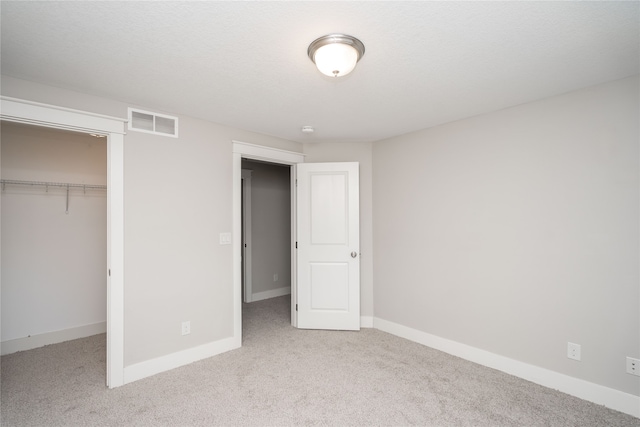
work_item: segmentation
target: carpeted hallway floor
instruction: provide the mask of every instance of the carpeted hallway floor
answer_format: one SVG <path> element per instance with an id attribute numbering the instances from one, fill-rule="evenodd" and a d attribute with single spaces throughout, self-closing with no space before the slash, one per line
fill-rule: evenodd
<path id="1" fill-rule="evenodd" d="M 116 426 L 311 425 L 372 426 L 376 425 L 471 426 L 640 426 L 638 419 L 443 353 L 373 329 L 357 332 L 307 331 L 294 329 L 289 324 L 289 296 L 248 304 L 243 307 L 244 341 L 240 349 L 110 390 L 105 387 L 105 334 L 1 357 L 1 426 Z"/>

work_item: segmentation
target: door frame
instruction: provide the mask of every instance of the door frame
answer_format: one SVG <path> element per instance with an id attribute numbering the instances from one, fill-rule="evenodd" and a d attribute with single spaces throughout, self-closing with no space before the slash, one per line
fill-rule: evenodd
<path id="1" fill-rule="evenodd" d="M 232 223 L 232 235 L 237 237 L 232 239 L 233 261 L 233 276 L 234 338 L 235 344 L 239 347 L 242 342 L 242 279 L 241 274 L 242 270 L 241 249 L 241 218 L 242 178 L 241 174 L 242 168 L 241 162 L 243 158 L 291 166 L 291 247 L 295 248 L 296 229 L 296 214 L 295 210 L 296 202 L 295 179 L 296 171 L 296 165 L 304 162 L 305 154 L 252 144 L 235 140 L 232 140 L 233 152 L 233 163 L 232 168 L 233 172 Z M 296 277 L 296 250 L 291 250 L 291 321 L 293 326 L 297 327 L 297 320 L 295 306 L 297 286 Z"/>
<path id="2" fill-rule="evenodd" d="M 10 97 L 0 96 L 0 120 L 37 126 L 106 136 L 107 140 L 107 273 L 107 327 L 106 384 L 110 389 L 124 384 L 124 140 L 126 119 L 113 117 Z"/>

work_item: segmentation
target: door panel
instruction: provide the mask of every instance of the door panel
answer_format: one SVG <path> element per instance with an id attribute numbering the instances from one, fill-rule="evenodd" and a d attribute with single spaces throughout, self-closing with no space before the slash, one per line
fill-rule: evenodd
<path id="1" fill-rule="evenodd" d="M 297 323 L 298 328 L 317 329 L 360 330 L 359 227 L 359 163 L 303 163 L 297 165 L 297 304 L 298 308 Z"/>
<path id="2" fill-rule="evenodd" d="M 348 270 L 349 268 L 347 263 L 312 263 L 310 265 L 310 298 L 312 310 L 325 310 L 346 311 L 349 309 L 348 300 L 348 287 L 349 283 Z"/>
<path id="3" fill-rule="evenodd" d="M 348 179 L 345 175 L 340 173 L 332 174 L 320 172 L 309 174 L 309 188 L 311 203 L 310 215 L 311 237 L 311 243 L 315 245 L 324 244 L 343 245 L 347 243 L 348 213 L 346 197 L 348 193 L 346 186 Z"/>

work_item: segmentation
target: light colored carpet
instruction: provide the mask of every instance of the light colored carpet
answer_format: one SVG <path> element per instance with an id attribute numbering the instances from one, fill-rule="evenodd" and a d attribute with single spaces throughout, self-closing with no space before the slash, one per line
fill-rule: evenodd
<path id="1" fill-rule="evenodd" d="M 309 331 L 293 329 L 289 323 L 289 296 L 244 305 L 244 341 L 243 348 L 111 390 L 105 389 L 105 334 L 1 357 L 1 422 L 3 426 L 102 426 L 325 425 L 372 426 L 376 425 L 472 426 L 640 426 L 638 419 L 443 353 L 373 329 L 364 329 L 358 332 Z"/>

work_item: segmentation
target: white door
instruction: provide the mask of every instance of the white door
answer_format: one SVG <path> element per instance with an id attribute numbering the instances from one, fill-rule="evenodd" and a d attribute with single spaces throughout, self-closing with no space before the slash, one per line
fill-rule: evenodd
<path id="1" fill-rule="evenodd" d="M 299 163 L 297 167 L 297 327 L 307 329 L 360 330 L 360 284 L 359 205 L 359 165 L 356 161 L 349 163 Z"/>

